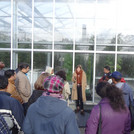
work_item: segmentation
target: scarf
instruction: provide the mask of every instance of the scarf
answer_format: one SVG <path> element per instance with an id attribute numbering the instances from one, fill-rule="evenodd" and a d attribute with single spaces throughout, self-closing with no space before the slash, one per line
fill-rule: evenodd
<path id="1" fill-rule="evenodd" d="M 45 92 L 41 95 L 45 96 L 49 96 L 61 99 L 65 99 L 64 98 L 62 94 L 58 94 L 54 93 Z"/>
<path id="2" fill-rule="evenodd" d="M 76 69 L 77 79 L 77 84 L 81 84 L 80 85 L 82 84 L 82 76 L 83 70 L 80 70 L 79 73 Z"/>

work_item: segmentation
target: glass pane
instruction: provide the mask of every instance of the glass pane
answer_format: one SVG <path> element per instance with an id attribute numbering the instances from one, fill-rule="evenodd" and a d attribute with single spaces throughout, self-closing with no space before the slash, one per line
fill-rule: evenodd
<path id="1" fill-rule="evenodd" d="M 114 20 L 99 20 L 101 19 L 97 20 L 96 21 L 97 32 L 96 30 L 97 33 L 96 38 L 96 46 L 97 44 L 96 48 L 97 50 L 106 51 L 115 51 L 116 38 L 114 37 L 116 37 L 115 28 L 115 22 L 112 21 Z"/>
<path id="2" fill-rule="evenodd" d="M 9 0 L 0 0 L 0 48 L 10 48 L 11 40 L 11 1 Z"/>
<path id="3" fill-rule="evenodd" d="M 76 44 L 75 49 L 78 50 L 94 50 L 94 19 L 77 19 L 76 22 L 76 33 L 75 31 L 76 37 L 75 37 L 76 39 Z"/>
<path id="4" fill-rule="evenodd" d="M 117 11 L 117 7 L 118 1 L 116 0 L 97 0 L 96 11 L 96 17 L 99 18 L 112 19 L 110 18 L 116 19 Z M 121 0 L 120 2 L 122 2 Z"/>
<path id="5" fill-rule="evenodd" d="M 31 69 L 31 52 L 13 52 L 13 60 L 14 58 L 13 63 L 13 69 L 16 69 L 18 67 L 18 63 L 23 63 L 21 62 L 28 63 Z M 30 72 L 29 70 L 28 75 L 29 81 L 31 78 L 31 70 Z"/>
<path id="6" fill-rule="evenodd" d="M 10 52 L 8 52 L 4 51 L 6 52 L 0 51 L 0 61 L 3 61 L 5 65 L 4 71 L 5 70 L 10 68 Z"/>
<path id="7" fill-rule="evenodd" d="M 129 34 L 129 31 L 122 31 L 122 33 L 118 34 L 118 45 L 117 43 L 118 47 L 118 51 L 134 51 L 134 32 L 133 34 Z M 124 34 L 127 32 L 128 32 L 128 34 Z"/>
<path id="8" fill-rule="evenodd" d="M 115 51 L 116 37 L 116 24 L 117 8 L 116 1 L 110 0 L 98 0 L 97 6 L 96 9 L 97 10 L 96 13 L 96 43 L 97 47 L 96 45 L 96 50 L 107 51 Z"/>
<path id="9" fill-rule="evenodd" d="M 130 78 L 134 78 L 134 71 L 132 71 L 134 68 L 134 55 L 128 55 L 124 54 L 126 55 L 118 55 L 117 60 L 117 70 L 122 73 L 123 77 Z"/>
<path id="10" fill-rule="evenodd" d="M 13 28 L 13 38 L 14 36 L 13 40 L 14 38 L 13 47 L 16 48 L 31 48 L 32 32 L 32 0 L 26 1 L 28 0 L 16 0 L 14 1 L 14 5 L 13 10 L 14 8 L 13 20 L 14 24 L 13 22 L 14 27 Z"/>
<path id="11" fill-rule="evenodd" d="M 122 75 L 127 83 L 130 84 L 130 85 L 132 88 L 134 92 L 133 86 L 134 88 L 134 81 L 133 83 L 134 79 L 134 72 L 133 71 L 134 67 L 134 63 L 133 60 L 134 62 L 133 58 L 134 60 L 134 55 L 128 55 L 124 54 L 126 55 L 121 54 L 123 55 L 118 55 L 117 60 L 117 71 L 121 72 Z"/>
<path id="12" fill-rule="evenodd" d="M 34 52 L 34 54 L 33 59 L 34 57 L 33 66 L 33 83 L 37 80 L 38 76 L 44 71 L 45 71 L 46 66 L 50 66 L 51 68 L 52 64 L 52 53 L 44 52 Z"/>
<path id="13" fill-rule="evenodd" d="M 55 33 L 53 34 L 55 34 L 54 38 L 55 36 L 54 41 L 55 41 L 54 44 L 55 49 L 73 49 L 73 40 L 74 34 L 73 30 L 74 22 L 72 19 L 56 19 L 55 22 Z"/>
<path id="14" fill-rule="evenodd" d="M 67 81 L 71 83 L 72 75 L 72 61 L 73 63 L 72 59 L 72 55 L 73 57 L 72 53 L 55 53 L 54 56 L 54 71 L 56 72 L 60 70 L 61 69 L 65 70 L 67 75 Z"/>
<path id="15" fill-rule="evenodd" d="M 81 54 L 77 53 L 75 56 L 75 68 L 78 64 L 82 65 L 82 67 L 86 74 L 87 78 L 87 85 L 86 94 L 87 100 L 91 100 L 90 101 L 92 100 L 91 95 L 92 97 L 93 82 L 93 63 L 94 57 L 93 59 L 93 54 Z"/>
<path id="16" fill-rule="evenodd" d="M 58 18 L 70 18 L 70 19 L 74 18 L 74 0 L 55 0 L 55 17 Z"/>
<path id="17" fill-rule="evenodd" d="M 54 45 L 55 49 L 73 49 L 73 45 L 74 29 L 73 31 L 74 23 L 74 0 L 55 0 L 55 23 L 54 40 Z"/>
<path id="18" fill-rule="evenodd" d="M 120 1 L 118 8 L 118 19 L 117 23 L 118 33 L 118 51 L 134 51 L 134 29 L 133 31 L 134 27 L 134 16 L 133 18 L 134 7 L 133 9 L 134 1 L 132 0 L 128 0 L 130 1 Z M 127 6 L 127 10 L 123 10 L 126 9 Z"/>
<path id="19" fill-rule="evenodd" d="M 41 18 L 40 17 L 42 18 L 47 17 L 51 17 L 52 19 L 53 15 L 53 0 L 44 0 L 46 1 L 42 0 L 34 0 L 35 4 L 34 2 L 34 9 L 35 13 L 34 14 L 35 18 L 39 18 L 37 17 Z"/>
<path id="20" fill-rule="evenodd" d="M 41 49 L 51 49 L 52 47 L 52 40 L 53 36 L 52 31 L 53 27 L 52 26 L 52 19 L 44 18 L 35 18 L 34 33 L 34 48 Z"/>
<path id="21" fill-rule="evenodd" d="M 76 0 L 75 8 L 76 12 L 76 18 L 92 18 L 92 20 L 95 16 L 95 4 L 96 0 Z"/>
<path id="22" fill-rule="evenodd" d="M 114 70 L 115 64 L 115 55 L 113 54 L 96 54 L 96 83 L 97 83 L 99 79 L 103 76 L 103 70 L 104 66 L 110 66 L 111 72 L 115 71 Z"/>
<path id="23" fill-rule="evenodd" d="M 115 71 L 114 70 L 115 64 L 115 55 L 113 54 L 96 54 L 96 74 L 95 81 L 96 79 L 95 83 L 97 84 L 99 80 L 103 75 L 103 70 L 104 66 L 110 66 L 111 72 Z M 101 99 L 100 98 L 95 92 L 95 102 L 97 102 Z"/>
<path id="24" fill-rule="evenodd" d="M 39 0 L 35 0 L 34 15 L 34 48 L 41 49 L 50 49 L 52 48 L 53 30 L 53 1 L 51 0 L 47 1 Z"/>

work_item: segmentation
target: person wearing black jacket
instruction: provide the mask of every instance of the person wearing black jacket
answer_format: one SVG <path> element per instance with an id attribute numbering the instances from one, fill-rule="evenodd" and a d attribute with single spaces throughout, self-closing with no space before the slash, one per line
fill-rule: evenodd
<path id="1" fill-rule="evenodd" d="M 103 75 L 99 80 L 99 82 L 108 81 L 107 78 L 108 77 L 111 75 L 110 68 L 109 66 L 104 66 L 104 71 L 103 69 L 104 74 Z"/>

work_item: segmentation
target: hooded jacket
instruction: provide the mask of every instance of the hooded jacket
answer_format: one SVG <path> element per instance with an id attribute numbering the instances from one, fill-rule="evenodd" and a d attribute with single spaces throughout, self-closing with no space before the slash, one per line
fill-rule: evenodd
<path id="1" fill-rule="evenodd" d="M 129 108 L 130 102 L 131 100 L 131 103 L 134 107 L 133 96 L 132 90 L 131 87 L 126 83 L 120 82 L 116 84 L 116 87 L 120 88 L 123 92 L 123 96 L 126 104 Z"/>
<path id="2" fill-rule="evenodd" d="M 122 111 L 118 112 L 114 111 L 110 105 L 110 103 L 108 99 L 107 98 L 103 98 L 105 99 L 102 99 L 99 104 L 94 107 L 91 112 L 90 116 L 87 122 L 86 130 L 85 134 L 96 134 L 98 127 L 100 115 L 100 110 L 99 105 L 100 103 L 101 107 L 101 122 L 102 120 L 101 129 L 101 133 L 104 134 L 130 134 L 131 129 L 130 125 L 131 123 L 130 114 L 128 108 L 126 111 Z"/>
<path id="3" fill-rule="evenodd" d="M 75 117 L 75 115 L 73 111 L 68 107 L 66 102 L 57 98 L 49 96 L 41 96 L 38 100 L 29 107 L 26 117 L 23 124 L 23 130 L 25 134 L 46 134 L 80 134 Z"/>

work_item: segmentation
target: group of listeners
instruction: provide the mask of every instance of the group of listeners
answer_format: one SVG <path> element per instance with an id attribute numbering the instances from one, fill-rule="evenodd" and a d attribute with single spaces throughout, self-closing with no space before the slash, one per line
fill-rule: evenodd
<path id="1" fill-rule="evenodd" d="M 64 70 L 58 71 L 54 76 L 54 70 L 50 67 L 46 67 L 45 71 L 41 73 L 34 84 L 35 91 L 31 92 L 31 86 L 27 74 L 29 70 L 29 65 L 26 63 L 20 63 L 17 70 L 8 70 L 4 71 L 0 69 L 0 134 L 38 134 L 80 134 L 74 111 L 69 107 L 69 101 L 70 89 L 69 84 L 66 79 L 66 74 Z M 130 134 L 131 130 L 131 118 L 129 108 L 130 102 L 133 106 L 133 97 L 132 90 L 122 77 L 120 73 L 116 71 L 110 74 L 110 68 L 104 66 L 104 76 L 100 80 L 96 87 L 96 93 L 101 97 L 101 101 L 97 105 L 93 107 L 89 118 L 86 125 L 85 134 L 96 134 L 101 123 L 101 130 L 98 130 L 103 134 Z M 81 114 L 84 115 L 83 103 L 86 99 L 84 92 L 87 84 L 86 81 L 86 74 L 82 69 L 81 65 L 78 65 L 74 73 L 72 79 L 73 83 L 72 95 L 72 99 L 76 101 L 76 108 L 75 112 L 81 110 Z M 0 68 L 2 68 L 5 66 L 3 62 L 0 62 Z"/>
<path id="2" fill-rule="evenodd" d="M 71 108 L 68 107 L 69 104 L 68 101 L 70 93 L 70 89 L 69 84 L 66 80 L 66 74 L 64 70 L 58 71 L 55 76 L 53 70 L 51 67 L 46 67 L 45 71 L 41 73 L 34 84 L 35 89 L 32 94 L 30 83 L 28 79 L 27 74 L 29 70 L 29 65 L 26 63 L 20 63 L 17 69 L 16 70 L 12 70 L 10 69 L 5 71 L 1 69 L 0 72 L 2 71 L 5 72 L 0 75 L 0 111 L 0 122 L 2 125 L 0 124 L 0 133 L 8 134 L 10 133 L 14 134 L 21 133 L 29 134 L 34 133 L 55 133 L 60 134 L 65 133 L 69 133 L 73 132 L 75 134 L 79 134 L 79 130 L 76 122 L 74 113 Z M 62 119 L 60 123 L 58 119 Z M 47 124 L 44 128 L 44 123 L 46 124 Z M 38 127 L 33 127 L 34 125 Z M 30 111 L 32 108 L 32 112 Z M 44 118 L 46 121 L 44 122 Z M 61 125 L 62 121 L 62 126 L 59 125 Z M 7 119 L 8 116 L 8 121 Z M 3 124 L 5 123 L 6 125 Z"/>

